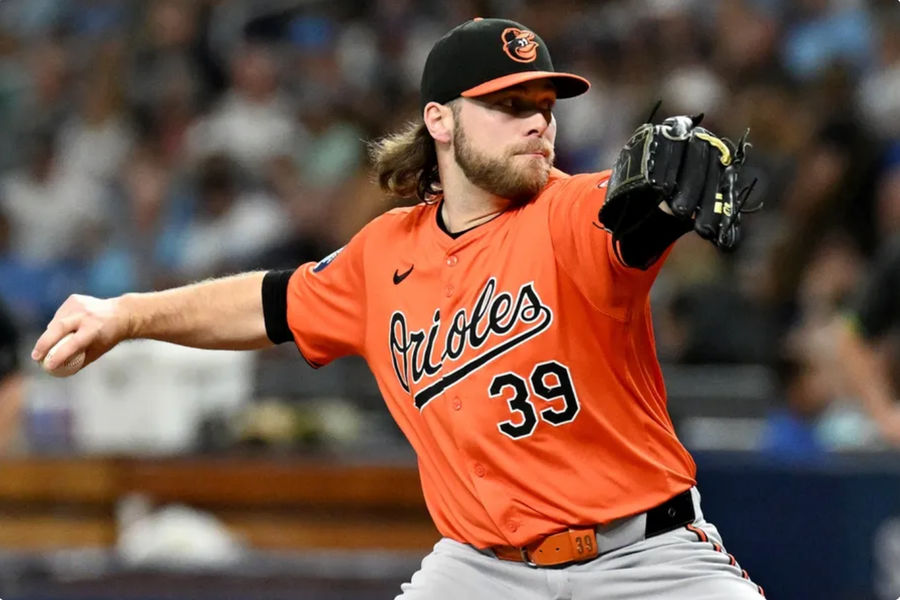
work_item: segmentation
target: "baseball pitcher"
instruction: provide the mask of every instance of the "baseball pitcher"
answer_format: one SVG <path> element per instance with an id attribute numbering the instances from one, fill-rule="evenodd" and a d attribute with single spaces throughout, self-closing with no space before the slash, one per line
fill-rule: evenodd
<path id="1" fill-rule="evenodd" d="M 150 338 L 203 348 L 253 349 L 291 341 L 314 368 L 351 353 L 366 358 L 390 412 L 416 451 L 425 501 L 442 537 L 398 597 L 404 600 L 467 599 L 691 600 L 760 598 L 762 591 L 723 546 L 716 528 L 702 517 L 693 461 L 672 430 L 651 324 L 649 290 L 674 240 L 692 230 L 724 250 L 736 245 L 748 191 L 738 183 L 747 143 L 732 143 L 699 126 L 700 117 L 674 117 L 637 128 L 611 171 L 570 176 L 554 169 L 555 101 L 587 92 L 587 79 L 554 70 L 546 43 L 525 25 L 501 19 L 474 19 L 451 30 L 430 51 L 421 80 L 421 120 L 371 145 L 371 153 L 380 185 L 390 196 L 419 199 L 415 206 L 391 210 L 369 223 L 338 252 L 294 270 L 250 273 L 166 291 L 101 299 L 73 295 L 64 303 L 35 346 L 32 357 L 42 362 L 59 340 L 71 333 L 43 366 L 52 370 L 83 351 L 88 365 L 124 338 Z"/>

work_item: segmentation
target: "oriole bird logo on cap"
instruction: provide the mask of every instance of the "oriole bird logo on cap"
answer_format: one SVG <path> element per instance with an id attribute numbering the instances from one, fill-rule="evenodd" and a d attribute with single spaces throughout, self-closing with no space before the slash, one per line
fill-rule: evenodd
<path id="1" fill-rule="evenodd" d="M 537 56 L 538 43 L 534 40 L 535 36 L 533 32 L 513 27 L 505 28 L 501 35 L 504 52 L 512 59 L 517 62 L 526 63 L 534 61 Z"/>

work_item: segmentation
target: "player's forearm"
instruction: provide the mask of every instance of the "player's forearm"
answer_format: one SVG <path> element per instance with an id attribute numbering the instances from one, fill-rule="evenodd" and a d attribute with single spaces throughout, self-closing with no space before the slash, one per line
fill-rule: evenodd
<path id="1" fill-rule="evenodd" d="M 874 351 L 864 342 L 849 323 L 841 323 L 839 350 L 851 390 L 858 398 L 867 412 L 876 420 L 891 411 L 894 401 L 890 382 L 886 370 Z"/>
<path id="2" fill-rule="evenodd" d="M 690 221 L 674 216 L 666 203 L 662 202 L 658 209 L 642 216 L 640 222 L 625 228 L 627 232 L 618 236 L 619 251 L 622 259 L 628 266 L 646 269 L 653 265 L 676 240 L 691 229 Z"/>
<path id="3" fill-rule="evenodd" d="M 200 348 L 241 350 L 262 348 L 272 345 L 266 334 L 261 291 L 264 272 L 252 272 L 219 279 L 205 281 L 178 288 L 158 292 L 126 294 L 120 298 L 120 306 L 127 316 L 128 326 L 127 338 L 147 338 Z"/>

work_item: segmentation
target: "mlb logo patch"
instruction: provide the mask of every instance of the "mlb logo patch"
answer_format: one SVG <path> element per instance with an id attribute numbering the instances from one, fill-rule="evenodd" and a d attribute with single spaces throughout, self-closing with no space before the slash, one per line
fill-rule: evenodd
<path id="1" fill-rule="evenodd" d="M 315 267 L 311 270 L 316 273 L 317 273 L 326 268 L 339 254 L 339 253 L 345 248 L 341 247 L 330 254 L 317 263 Z"/>

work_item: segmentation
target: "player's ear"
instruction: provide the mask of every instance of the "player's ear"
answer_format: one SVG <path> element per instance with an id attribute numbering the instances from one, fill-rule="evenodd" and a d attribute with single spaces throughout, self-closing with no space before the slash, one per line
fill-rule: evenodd
<path id="1" fill-rule="evenodd" d="M 449 106 L 440 104 L 432 101 L 426 104 L 423 113 L 423 117 L 425 125 L 433 139 L 437 142 L 449 143 L 452 138 L 453 126 L 453 111 Z"/>

